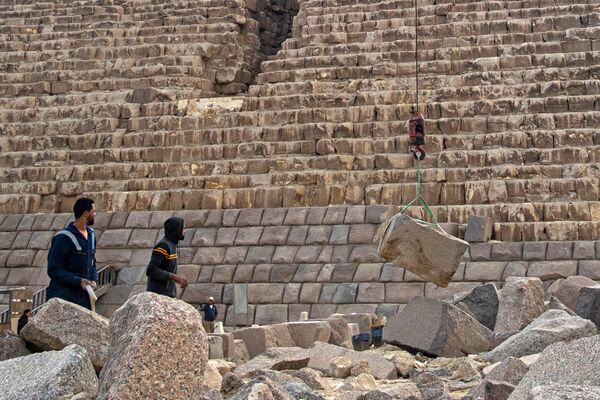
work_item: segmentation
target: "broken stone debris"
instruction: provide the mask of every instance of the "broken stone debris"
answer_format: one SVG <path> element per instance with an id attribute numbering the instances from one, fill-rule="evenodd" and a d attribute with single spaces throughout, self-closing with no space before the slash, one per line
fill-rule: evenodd
<path id="1" fill-rule="evenodd" d="M 96 370 L 100 371 L 107 361 L 109 344 L 109 321 L 102 316 L 73 303 L 57 298 L 53 298 L 42 306 L 41 308 L 27 324 L 21 332 L 22 338 L 43 350 L 60 350 L 71 344 L 78 344 L 86 349 Z"/>
<path id="2" fill-rule="evenodd" d="M 26 400 L 37 399 L 58 400 L 76 398 L 89 399 L 95 396 L 98 386 L 98 380 L 93 366 L 87 351 L 80 345 L 72 344 L 59 351 L 47 351 L 16 358 L 0 362 L 0 398 L 14 400 Z"/>

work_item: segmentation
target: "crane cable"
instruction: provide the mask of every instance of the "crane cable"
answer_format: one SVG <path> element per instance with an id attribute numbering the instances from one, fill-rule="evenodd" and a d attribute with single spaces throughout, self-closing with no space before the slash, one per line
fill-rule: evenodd
<path id="1" fill-rule="evenodd" d="M 415 86 L 416 108 L 416 112 L 420 111 L 419 110 L 419 71 L 418 48 L 418 0 L 414 0 L 415 20 L 415 79 L 416 83 Z"/>

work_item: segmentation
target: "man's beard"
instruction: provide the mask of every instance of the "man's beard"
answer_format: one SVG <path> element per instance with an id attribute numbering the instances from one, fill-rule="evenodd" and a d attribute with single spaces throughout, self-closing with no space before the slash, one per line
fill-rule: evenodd
<path id="1" fill-rule="evenodd" d="M 93 226 L 95 221 L 94 218 L 95 217 L 88 217 L 86 223 L 87 221 L 87 226 Z"/>

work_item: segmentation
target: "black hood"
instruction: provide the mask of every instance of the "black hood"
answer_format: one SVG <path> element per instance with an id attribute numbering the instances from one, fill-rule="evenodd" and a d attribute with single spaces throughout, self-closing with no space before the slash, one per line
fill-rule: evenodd
<path id="1" fill-rule="evenodd" d="M 171 217 L 165 221 L 164 225 L 165 233 L 165 238 L 171 242 L 176 244 L 184 238 L 183 232 L 184 224 L 184 219 L 177 217 Z"/>

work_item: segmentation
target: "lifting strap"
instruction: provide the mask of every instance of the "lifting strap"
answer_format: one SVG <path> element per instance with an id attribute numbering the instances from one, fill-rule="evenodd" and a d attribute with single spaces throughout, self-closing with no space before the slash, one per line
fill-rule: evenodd
<path id="1" fill-rule="evenodd" d="M 399 213 L 403 213 L 410 207 L 414 205 L 420 205 L 425 212 L 426 216 L 430 216 L 431 222 L 414 218 L 416 220 L 422 223 L 432 225 L 438 226 L 437 219 L 435 215 L 428 204 L 423 196 L 422 181 L 422 173 L 420 169 L 418 158 L 416 164 L 417 176 L 417 180 L 416 195 L 414 199 L 407 204 L 402 207 Z"/>

